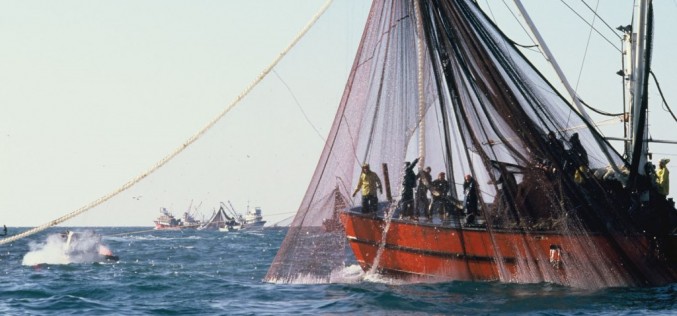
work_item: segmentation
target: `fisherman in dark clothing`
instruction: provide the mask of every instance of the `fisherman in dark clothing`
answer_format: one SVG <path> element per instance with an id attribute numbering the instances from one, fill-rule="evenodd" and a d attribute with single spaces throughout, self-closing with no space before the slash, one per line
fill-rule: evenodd
<path id="1" fill-rule="evenodd" d="M 412 162 L 406 162 L 405 167 L 404 176 L 402 184 L 403 188 L 401 197 L 400 204 L 402 211 L 402 217 L 409 217 L 414 220 L 413 208 L 414 210 L 414 191 L 413 191 L 416 186 L 416 175 L 413 170 L 419 160 L 419 157 Z"/>
<path id="2" fill-rule="evenodd" d="M 496 186 L 496 193 L 493 205 L 496 206 L 495 211 L 490 212 L 494 223 L 499 223 L 511 220 L 516 214 L 515 202 L 518 191 L 518 184 L 514 172 L 509 170 L 504 164 L 498 164 L 499 177 L 496 181 L 490 180 L 487 184 L 492 184 Z"/>
<path id="3" fill-rule="evenodd" d="M 582 183 L 584 178 L 583 174 L 584 175 L 587 171 L 588 166 L 589 162 L 587 152 L 581 143 L 579 137 L 578 133 L 574 133 L 570 138 L 571 149 L 567 151 L 567 162 L 565 166 L 565 172 L 574 175 L 574 180 L 578 183 Z"/>
<path id="4" fill-rule="evenodd" d="M 566 152 L 562 141 L 558 139 L 553 131 L 549 131 L 547 135 L 547 139 L 546 143 L 554 160 L 558 168 L 561 168 L 562 164 L 562 159 L 564 159 Z"/>
<path id="5" fill-rule="evenodd" d="M 3 225 L 3 236 L 7 236 L 8 232 L 6 225 Z"/>
<path id="6" fill-rule="evenodd" d="M 587 152 L 581 143 L 579 137 L 578 133 L 574 133 L 570 138 L 571 149 L 569 151 L 569 155 L 574 161 L 578 166 L 583 165 L 587 166 L 589 163 Z"/>
<path id="7" fill-rule="evenodd" d="M 448 202 L 447 197 L 450 186 L 448 181 L 445 178 L 445 172 L 440 172 L 437 179 L 431 183 L 431 187 L 432 197 L 432 202 L 430 206 L 430 210 L 427 215 L 428 215 L 428 220 L 431 220 L 432 213 L 434 209 L 437 209 L 441 218 L 446 220 L 448 209 Z"/>
<path id="8" fill-rule="evenodd" d="M 428 191 L 432 184 L 431 169 L 428 165 L 424 170 L 419 170 L 417 177 L 418 181 L 416 192 L 416 215 L 417 217 L 424 214 L 429 218 L 432 216 L 429 213 L 429 209 L 430 201 L 427 195 Z"/>
<path id="9" fill-rule="evenodd" d="M 466 216 L 466 224 L 473 224 L 477 215 L 477 204 L 478 200 L 476 188 L 476 183 L 471 175 L 467 174 L 465 177 L 463 186 L 464 190 L 464 209 Z"/>

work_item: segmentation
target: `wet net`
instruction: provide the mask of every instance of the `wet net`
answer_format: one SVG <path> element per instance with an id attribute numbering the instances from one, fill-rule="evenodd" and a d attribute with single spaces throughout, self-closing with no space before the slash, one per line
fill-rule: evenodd
<path id="1" fill-rule="evenodd" d="M 418 159 L 415 172 L 429 166 L 434 180 L 443 171 L 449 183 L 448 199 L 454 207 L 444 224 L 433 217 L 432 224 L 479 228 L 491 238 L 507 230 L 520 231 L 522 236 L 517 247 L 532 248 L 533 236 L 545 231 L 573 237 L 566 247 L 584 255 L 568 258 L 568 267 L 579 272 L 562 277 L 538 264 L 549 260 L 532 253 L 534 264 L 518 268 L 518 274 L 499 271 L 498 280 L 508 282 L 552 282 L 584 286 L 616 286 L 664 280 L 675 274 L 656 258 L 639 254 L 655 253 L 656 244 L 623 242 L 631 235 L 647 231 L 631 214 L 642 210 L 623 184 L 627 175 L 613 170 L 625 170 L 626 162 L 570 104 L 559 94 L 472 1 L 421 1 L 419 6 L 411 1 L 378 0 L 373 3 L 345 91 L 323 152 L 299 210 L 266 277 L 269 282 L 331 282 L 334 274 L 346 265 L 352 254 L 338 214 L 342 212 L 360 212 L 362 201 L 360 194 L 354 195 L 363 164 L 368 164 L 381 180 L 384 192 L 377 195 L 379 210 L 376 216 L 403 216 L 405 163 Z M 612 260 L 598 255 L 591 235 L 600 233 L 608 237 L 609 242 L 633 267 L 619 272 Z M 416 201 L 413 218 L 425 220 L 427 205 Z M 468 203 L 468 183 L 474 184 L 476 197 Z M 503 262 L 500 246 L 495 245 L 495 262 Z M 650 227 L 653 234 L 663 233 L 671 227 Z M 436 192 L 424 190 L 421 199 L 429 199 Z"/>

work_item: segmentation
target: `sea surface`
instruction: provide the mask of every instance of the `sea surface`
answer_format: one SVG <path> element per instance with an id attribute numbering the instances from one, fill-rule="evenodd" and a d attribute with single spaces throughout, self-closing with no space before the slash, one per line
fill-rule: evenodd
<path id="1" fill-rule="evenodd" d="M 347 262 L 345 282 L 330 284 L 267 284 L 263 279 L 286 233 L 286 229 L 268 229 L 256 232 L 176 231 L 153 231 L 146 227 L 94 228 L 102 237 L 102 241 L 120 260 L 115 263 L 96 263 L 92 262 L 33 264 L 37 261 L 54 260 L 48 239 L 67 228 L 54 228 L 7 245 L 0 245 L 0 315 L 323 315 L 612 315 L 677 315 L 677 284 L 653 288 L 619 288 L 596 290 L 573 289 L 551 284 L 515 284 L 456 282 L 427 284 L 406 284 L 383 278 L 366 277 L 354 263 Z M 70 228 L 78 232 L 84 228 Z"/>

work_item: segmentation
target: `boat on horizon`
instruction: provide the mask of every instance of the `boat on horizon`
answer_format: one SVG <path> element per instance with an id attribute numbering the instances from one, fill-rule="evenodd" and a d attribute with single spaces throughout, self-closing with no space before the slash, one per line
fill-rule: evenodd
<path id="1" fill-rule="evenodd" d="M 261 208 L 256 206 L 253 210 L 247 207 L 247 212 L 243 215 L 237 212 L 230 202 L 229 200 L 227 204 L 221 201 L 219 210 L 214 212 L 210 219 L 200 226 L 198 229 L 217 230 L 223 232 L 232 232 L 244 230 L 255 230 L 262 229 L 267 221 L 263 220 Z"/>
<path id="2" fill-rule="evenodd" d="M 263 220 L 262 211 L 260 207 L 255 207 L 251 210 L 248 205 L 247 211 L 242 219 L 242 229 L 249 230 L 257 230 L 262 229 L 267 221 Z"/>
<path id="3" fill-rule="evenodd" d="M 200 221 L 195 219 L 190 213 L 184 211 L 183 217 L 177 220 L 172 213 L 165 208 L 163 206 L 160 210 L 160 216 L 154 220 L 155 227 L 153 228 L 156 230 L 174 230 L 191 229 L 195 229 L 202 225 Z"/>
<path id="4" fill-rule="evenodd" d="M 666 285 L 677 281 L 677 212 L 673 200 L 662 193 L 656 183 L 657 172 L 650 160 L 647 112 L 653 24 L 651 1 L 643 0 L 636 6 L 633 26 L 619 28 L 623 42 L 624 113 L 620 115 L 626 124 L 622 155 L 611 145 L 584 109 L 579 96 L 572 90 L 536 29 L 531 27 L 539 46 L 556 71 L 567 93 L 561 93 L 475 2 L 458 0 L 442 1 L 375 1 L 372 7 L 344 94 L 323 152 L 305 196 L 265 279 L 270 282 L 329 282 L 347 263 L 346 246 L 366 273 L 380 274 L 414 282 L 445 281 L 496 281 L 510 283 L 551 283 L 583 288 Z M 430 166 L 448 180 L 448 188 L 440 192 L 427 185 L 425 196 L 435 199 L 433 216 L 412 215 L 402 198 L 404 189 L 392 194 L 392 188 L 402 188 L 405 162 L 417 159 L 420 169 Z M 363 210 L 352 192 L 359 182 L 361 169 L 371 164 L 382 182 L 375 211 Z M 515 1 L 528 25 L 533 25 L 519 1 Z M 429 203 L 413 203 L 424 213 Z M 342 225 L 330 225 L 337 214 Z M 476 195 L 467 195 L 469 187 L 476 187 Z"/>

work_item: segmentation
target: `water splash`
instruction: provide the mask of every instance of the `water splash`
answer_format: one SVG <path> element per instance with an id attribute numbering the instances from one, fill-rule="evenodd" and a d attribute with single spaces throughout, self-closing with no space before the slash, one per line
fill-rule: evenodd
<path id="1" fill-rule="evenodd" d="M 52 234 L 48 236 L 44 243 L 35 243 L 33 242 L 29 244 L 30 251 L 25 255 L 22 261 L 22 265 L 31 266 L 42 264 L 60 265 L 74 263 L 88 263 L 105 261 L 107 256 L 112 256 L 112 252 L 105 245 L 101 244 L 101 237 L 90 230 L 83 232 L 73 233 L 69 242 L 68 234 Z"/>
<path id="2" fill-rule="evenodd" d="M 365 273 L 359 265 L 354 264 L 332 271 L 330 278 L 330 283 L 336 283 L 351 284 L 360 283 L 364 279 Z"/>
<path id="3" fill-rule="evenodd" d="M 385 224 L 383 230 L 382 239 L 379 245 L 375 258 L 371 267 L 367 272 L 367 275 L 374 275 L 378 274 L 378 268 L 380 261 L 382 255 L 386 245 L 388 230 L 389 232 L 390 225 L 396 209 L 396 203 L 390 203 L 389 209 L 385 210 L 384 215 Z"/>

